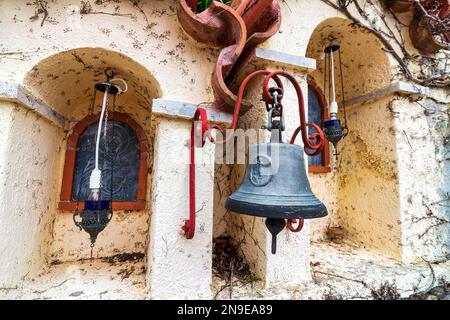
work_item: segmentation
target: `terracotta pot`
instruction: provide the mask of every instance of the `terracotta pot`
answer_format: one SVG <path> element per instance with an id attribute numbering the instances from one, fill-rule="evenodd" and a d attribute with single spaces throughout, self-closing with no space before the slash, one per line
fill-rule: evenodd
<path id="1" fill-rule="evenodd" d="M 446 33 L 438 34 L 437 30 L 434 30 L 434 26 L 427 23 L 421 11 L 416 8 L 412 22 L 410 24 L 409 29 L 410 37 L 415 48 L 419 50 L 421 54 L 433 58 L 435 53 L 442 49 L 447 49 L 449 46 L 450 34 Z M 439 6 L 436 8 L 436 2 L 430 1 L 424 3 L 424 7 L 430 15 L 438 17 L 442 20 L 448 19 L 450 12 L 450 0 L 439 0 Z M 439 42 L 436 37 L 442 37 Z"/>
<path id="2" fill-rule="evenodd" d="M 408 11 L 411 7 L 414 2 L 414 0 L 384 0 L 386 6 L 396 13 L 400 13 Z"/>
<path id="3" fill-rule="evenodd" d="M 411 40 L 415 48 L 419 50 L 421 54 L 430 57 L 434 57 L 435 53 L 442 49 L 446 49 L 448 47 L 443 43 L 437 42 L 430 29 L 426 24 L 422 22 L 422 17 L 416 16 L 411 23 L 409 27 L 409 32 Z"/>
<path id="4" fill-rule="evenodd" d="M 450 16 L 450 0 L 441 0 L 442 5 L 440 10 L 439 17 L 440 19 L 444 19 Z"/>
<path id="5" fill-rule="evenodd" d="M 193 12 L 196 12 L 197 10 L 197 1 L 195 0 L 187 0 L 186 2 Z"/>

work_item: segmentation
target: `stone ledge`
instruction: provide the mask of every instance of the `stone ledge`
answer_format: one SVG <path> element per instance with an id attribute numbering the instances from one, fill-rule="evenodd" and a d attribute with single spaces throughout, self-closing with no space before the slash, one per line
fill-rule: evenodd
<path id="1" fill-rule="evenodd" d="M 430 93 L 430 89 L 426 87 L 405 82 L 399 81 L 392 84 L 384 88 L 379 89 L 367 94 L 353 98 L 345 102 L 347 106 L 354 106 L 363 104 L 369 101 L 377 100 L 386 96 L 398 93 L 401 94 L 411 95 L 428 96 Z"/>
<path id="2" fill-rule="evenodd" d="M 61 115 L 37 99 L 20 84 L 3 81 L 0 81 L 0 100 L 12 101 L 17 102 L 26 107 L 34 111 L 43 117 L 59 127 L 64 128 L 66 123 L 66 119 Z"/>
<path id="3" fill-rule="evenodd" d="M 152 113 L 156 115 L 162 115 L 160 116 L 179 118 L 191 120 L 193 117 L 198 105 L 185 102 L 162 99 L 154 99 L 153 102 Z M 231 124 L 232 118 L 232 114 L 227 113 L 215 108 L 211 107 L 203 107 L 207 110 L 208 120 L 227 124 Z"/>
<path id="4" fill-rule="evenodd" d="M 278 63 L 292 67 L 301 69 L 305 70 L 309 72 L 316 70 L 316 60 L 302 56 L 293 55 L 279 51 L 256 47 L 254 55 L 254 58 L 274 63 Z"/>

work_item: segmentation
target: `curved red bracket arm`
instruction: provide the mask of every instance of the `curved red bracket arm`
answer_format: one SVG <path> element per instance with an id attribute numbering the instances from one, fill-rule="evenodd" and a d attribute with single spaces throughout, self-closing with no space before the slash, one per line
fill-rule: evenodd
<path id="1" fill-rule="evenodd" d="M 291 74 L 281 70 L 273 72 L 265 70 L 259 70 L 252 73 L 246 77 L 239 88 L 238 97 L 234 110 L 230 133 L 223 140 L 217 141 L 211 134 L 212 130 L 217 130 L 224 134 L 225 130 L 219 126 L 208 122 L 207 113 L 204 108 L 198 107 L 194 115 L 191 128 L 190 151 L 190 161 L 189 172 L 190 176 L 189 185 L 189 219 L 186 219 L 182 229 L 187 239 L 193 239 L 195 232 L 196 204 L 195 180 L 195 147 L 203 147 L 207 139 L 216 144 L 226 144 L 234 135 L 234 130 L 236 129 L 239 113 L 246 87 L 251 80 L 257 76 L 264 75 L 263 99 L 266 103 L 270 104 L 274 103 L 269 86 L 271 79 L 275 82 L 277 87 L 282 91 L 284 90 L 280 77 L 287 78 L 295 88 L 298 98 L 299 115 L 300 125 L 295 131 L 290 142 L 291 144 L 295 143 L 296 138 L 300 132 L 305 147 L 305 151 L 308 155 L 313 156 L 318 154 L 322 151 L 325 141 L 324 134 L 320 127 L 313 123 L 306 123 L 303 94 L 299 84 Z M 289 219 L 287 223 L 287 228 L 293 232 L 299 232 L 303 227 L 304 223 L 303 219 Z M 307 131 L 308 126 L 314 127 L 316 131 L 308 136 Z M 297 227 L 293 227 L 294 223 L 298 223 Z"/>
<path id="2" fill-rule="evenodd" d="M 288 219 L 287 222 L 287 226 L 286 226 L 288 230 L 295 233 L 299 232 L 303 229 L 304 223 L 304 219 Z M 296 223 L 298 223 L 297 227 L 294 227 L 295 222 Z"/>

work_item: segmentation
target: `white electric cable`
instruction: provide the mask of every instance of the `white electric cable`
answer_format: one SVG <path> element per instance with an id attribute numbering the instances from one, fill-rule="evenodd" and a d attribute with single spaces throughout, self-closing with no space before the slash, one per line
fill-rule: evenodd
<path id="1" fill-rule="evenodd" d="M 119 87 L 121 86 L 115 85 L 115 86 L 118 90 L 118 94 L 120 94 L 124 93 L 128 91 L 128 86 L 125 80 L 121 78 L 116 78 L 109 81 L 112 83 L 115 81 L 119 81 L 122 82 L 123 86 L 124 84 L 124 88 Z"/>
<path id="2" fill-rule="evenodd" d="M 114 79 L 109 81 L 109 83 L 104 84 L 108 87 L 104 93 L 103 102 L 100 116 L 98 125 L 96 141 L 95 156 L 95 166 L 91 174 L 89 188 L 90 186 L 92 196 L 92 200 L 96 201 L 99 199 L 99 195 L 101 184 L 101 171 L 99 168 L 99 153 L 101 133 L 104 119 L 108 104 L 110 89 L 113 85 L 118 90 L 117 94 L 119 94 L 127 92 L 128 88 L 126 81 L 120 78 Z M 123 82 L 124 88 L 113 84 L 114 81 L 118 81 Z"/>
<path id="3" fill-rule="evenodd" d="M 335 85 L 335 81 L 334 64 L 334 60 L 333 51 L 331 48 L 330 52 L 331 64 L 331 75 L 332 87 L 333 101 L 336 101 Z"/>
<path id="4" fill-rule="evenodd" d="M 98 126 L 96 143 L 95 156 L 95 169 L 99 169 L 99 153 L 100 139 L 103 121 L 108 102 L 110 86 L 106 87 L 108 88 L 106 92 L 104 94 L 102 108 L 99 120 L 99 124 Z"/>
<path id="5" fill-rule="evenodd" d="M 331 70 L 332 92 L 332 101 L 330 105 L 330 117 L 332 120 L 336 119 L 336 118 L 338 111 L 338 105 L 336 101 L 335 79 L 334 64 L 334 60 L 333 51 L 330 47 Z"/>
<path id="6" fill-rule="evenodd" d="M 108 102 L 109 92 L 110 86 L 108 83 L 104 94 L 102 107 L 98 125 L 96 141 L 95 156 L 95 166 L 91 174 L 90 178 L 90 182 L 89 186 L 91 190 L 92 200 L 96 201 L 99 199 L 99 195 L 101 184 L 101 171 L 99 168 L 99 154 L 100 140 L 102 127 L 104 116 Z"/>

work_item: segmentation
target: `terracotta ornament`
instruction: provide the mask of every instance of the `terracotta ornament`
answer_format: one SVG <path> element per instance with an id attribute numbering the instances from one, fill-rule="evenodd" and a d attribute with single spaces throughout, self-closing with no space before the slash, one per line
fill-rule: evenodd
<path id="1" fill-rule="evenodd" d="M 236 95 L 230 90 L 229 85 L 242 68 L 250 61 L 253 56 L 254 47 L 272 37 L 279 30 L 281 23 L 281 10 L 277 0 L 235 0 L 229 5 L 214 1 L 208 9 L 200 13 L 195 13 L 192 9 L 193 1 L 179 0 L 177 9 L 179 21 L 186 33 L 196 40 L 209 45 L 222 48 L 216 63 L 213 74 L 212 83 L 216 101 L 216 107 L 232 112 L 237 100 Z M 246 112 L 251 106 L 250 102 L 243 100 L 241 111 Z"/>

